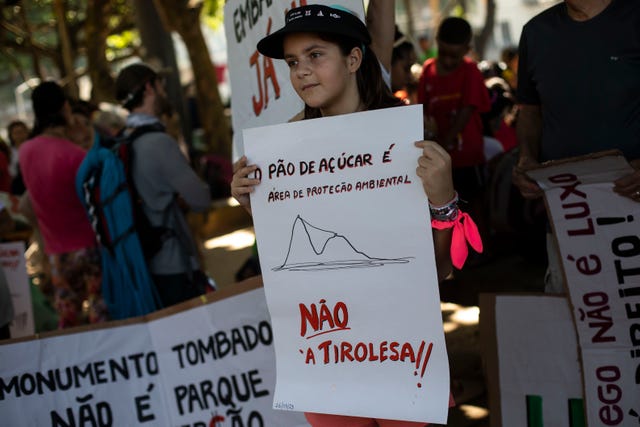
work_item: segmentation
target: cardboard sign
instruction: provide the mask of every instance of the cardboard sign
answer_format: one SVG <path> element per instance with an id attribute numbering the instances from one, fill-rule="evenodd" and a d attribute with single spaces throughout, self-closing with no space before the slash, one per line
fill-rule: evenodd
<path id="1" fill-rule="evenodd" d="M 614 153 L 603 153 L 551 164 L 527 173 L 545 189 L 545 198 L 559 248 L 581 352 L 587 419 L 589 425 L 623 426 L 637 424 L 640 420 L 640 229 L 640 204 L 613 192 L 613 180 L 634 172 L 622 155 Z"/>
<path id="2" fill-rule="evenodd" d="M 111 322 L 102 327 L 83 327 L 71 332 L 60 332 L 41 339 L 12 343 L 0 346 L 0 410 L 3 425 L 66 426 L 76 425 L 229 427 L 234 426 L 308 426 L 301 414 L 271 410 L 275 377 L 274 366 L 273 337 L 263 292 L 257 281 L 235 285 L 213 294 L 214 302 L 204 305 L 197 299 L 150 315 L 148 320 Z M 175 312 L 182 307 L 191 309 Z"/>
<path id="3" fill-rule="evenodd" d="M 35 327 L 33 309 L 29 279 L 26 271 L 25 248 L 24 242 L 9 242 L 7 243 L 0 243 L 0 260 L 8 285 L 10 292 L 14 310 L 14 318 L 10 325 L 10 333 L 13 338 L 25 337 L 33 335 L 35 331 Z"/>
<path id="4" fill-rule="evenodd" d="M 229 74 L 231 86 L 232 124 L 234 131 L 234 158 L 239 158 L 244 152 L 241 139 L 242 129 L 286 122 L 303 109 L 304 105 L 293 89 L 289 79 L 289 70 L 284 60 L 276 60 L 263 56 L 257 51 L 256 46 L 259 40 L 283 27 L 286 10 L 308 4 L 341 5 L 353 11 L 364 21 L 364 9 L 362 0 L 317 0 L 312 1 L 298 0 L 270 0 L 264 1 L 228 0 L 224 7 L 224 18 Z"/>
<path id="5" fill-rule="evenodd" d="M 449 375 L 428 206 L 420 178 L 415 173 L 421 151 L 413 143 L 422 139 L 422 107 L 406 106 L 244 130 L 244 139 L 249 163 L 259 165 L 261 181 L 251 196 L 255 230 L 269 308 L 274 328 L 278 378 L 273 407 L 280 409 L 440 423 L 445 423 L 448 411 Z"/>
<path id="6" fill-rule="evenodd" d="M 580 365 L 578 361 L 578 345 L 568 302 L 564 297 L 541 294 L 527 295 L 481 294 L 480 301 L 482 349 L 490 400 L 491 422 L 492 427 L 525 426 L 583 427 L 582 419 L 583 397 Z"/>

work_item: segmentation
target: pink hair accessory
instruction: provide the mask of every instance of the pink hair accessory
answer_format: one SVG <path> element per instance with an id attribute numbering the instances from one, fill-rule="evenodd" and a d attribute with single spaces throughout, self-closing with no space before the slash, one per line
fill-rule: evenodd
<path id="1" fill-rule="evenodd" d="M 458 215 L 453 221 L 441 221 L 434 219 L 431 222 L 433 228 L 441 230 L 453 228 L 452 235 L 452 239 L 450 251 L 452 263 L 457 269 L 461 269 L 466 261 L 468 254 L 467 242 L 477 253 L 482 253 L 483 246 L 480 234 L 476 225 L 470 216 L 460 210 Z"/>

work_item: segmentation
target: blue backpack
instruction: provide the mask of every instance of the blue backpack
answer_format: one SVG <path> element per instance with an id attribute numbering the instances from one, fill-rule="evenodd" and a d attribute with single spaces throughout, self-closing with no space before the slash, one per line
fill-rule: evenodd
<path id="1" fill-rule="evenodd" d="M 150 225 L 143 211 L 130 174 L 133 141 L 144 133 L 163 131 L 159 126 L 149 125 L 136 128 L 128 135 L 122 135 L 114 139 L 97 139 L 81 164 L 76 175 L 76 190 L 86 210 L 100 245 L 102 258 L 102 294 L 108 308 L 110 317 L 115 320 L 144 315 L 163 307 L 147 265 L 147 260 L 151 253 L 146 254 L 143 245 L 160 233 L 150 232 Z"/>

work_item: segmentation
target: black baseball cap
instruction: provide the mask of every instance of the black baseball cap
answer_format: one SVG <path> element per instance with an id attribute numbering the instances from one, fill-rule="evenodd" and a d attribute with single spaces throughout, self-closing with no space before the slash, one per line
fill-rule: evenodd
<path id="1" fill-rule="evenodd" d="M 279 30 L 267 36 L 258 42 L 257 48 L 260 53 L 266 56 L 277 59 L 284 59 L 283 42 L 286 35 L 293 33 L 307 32 L 331 34 L 348 37 L 361 42 L 365 45 L 371 44 L 371 37 L 364 23 L 354 14 L 345 10 L 327 6 L 314 4 L 291 9 L 285 16 L 285 26 Z"/>

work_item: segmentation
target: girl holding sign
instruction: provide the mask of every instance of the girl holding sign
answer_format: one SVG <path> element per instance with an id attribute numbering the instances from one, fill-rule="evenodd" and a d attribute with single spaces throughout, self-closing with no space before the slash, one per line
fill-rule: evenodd
<path id="1" fill-rule="evenodd" d="M 261 40 L 257 47 L 260 53 L 271 58 L 284 59 L 289 65 L 291 82 L 296 92 L 305 103 L 304 119 L 324 117 L 403 105 L 401 101 L 394 97 L 383 80 L 378 59 L 370 47 L 371 37 L 366 27 L 358 17 L 342 9 L 318 5 L 308 5 L 290 10 L 286 16 L 284 27 Z M 467 254 L 467 240 L 481 252 L 481 242 L 474 223 L 466 214 L 459 211 L 457 204 L 458 200 L 451 177 L 451 160 L 446 151 L 434 141 L 419 141 L 414 144 L 421 150 L 416 171 L 421 180 L 431 208 L 438 277 L 443 280 L 451 271 L 451 265 L 461 268 Z M 381 426 L 386 427 L 423 426 L 424 423 L 397 421 L 308 413 L 306 418 L 315 427 L 323 426 L 366 427 Z M 247 211 L 251 214 L 250 194 L 261 181 L 250 177 L 257 169 L 257 165 L 249 165 L 245 156 L 234 165 L 234 174 L 231 186 L 232 194 Z"/>

